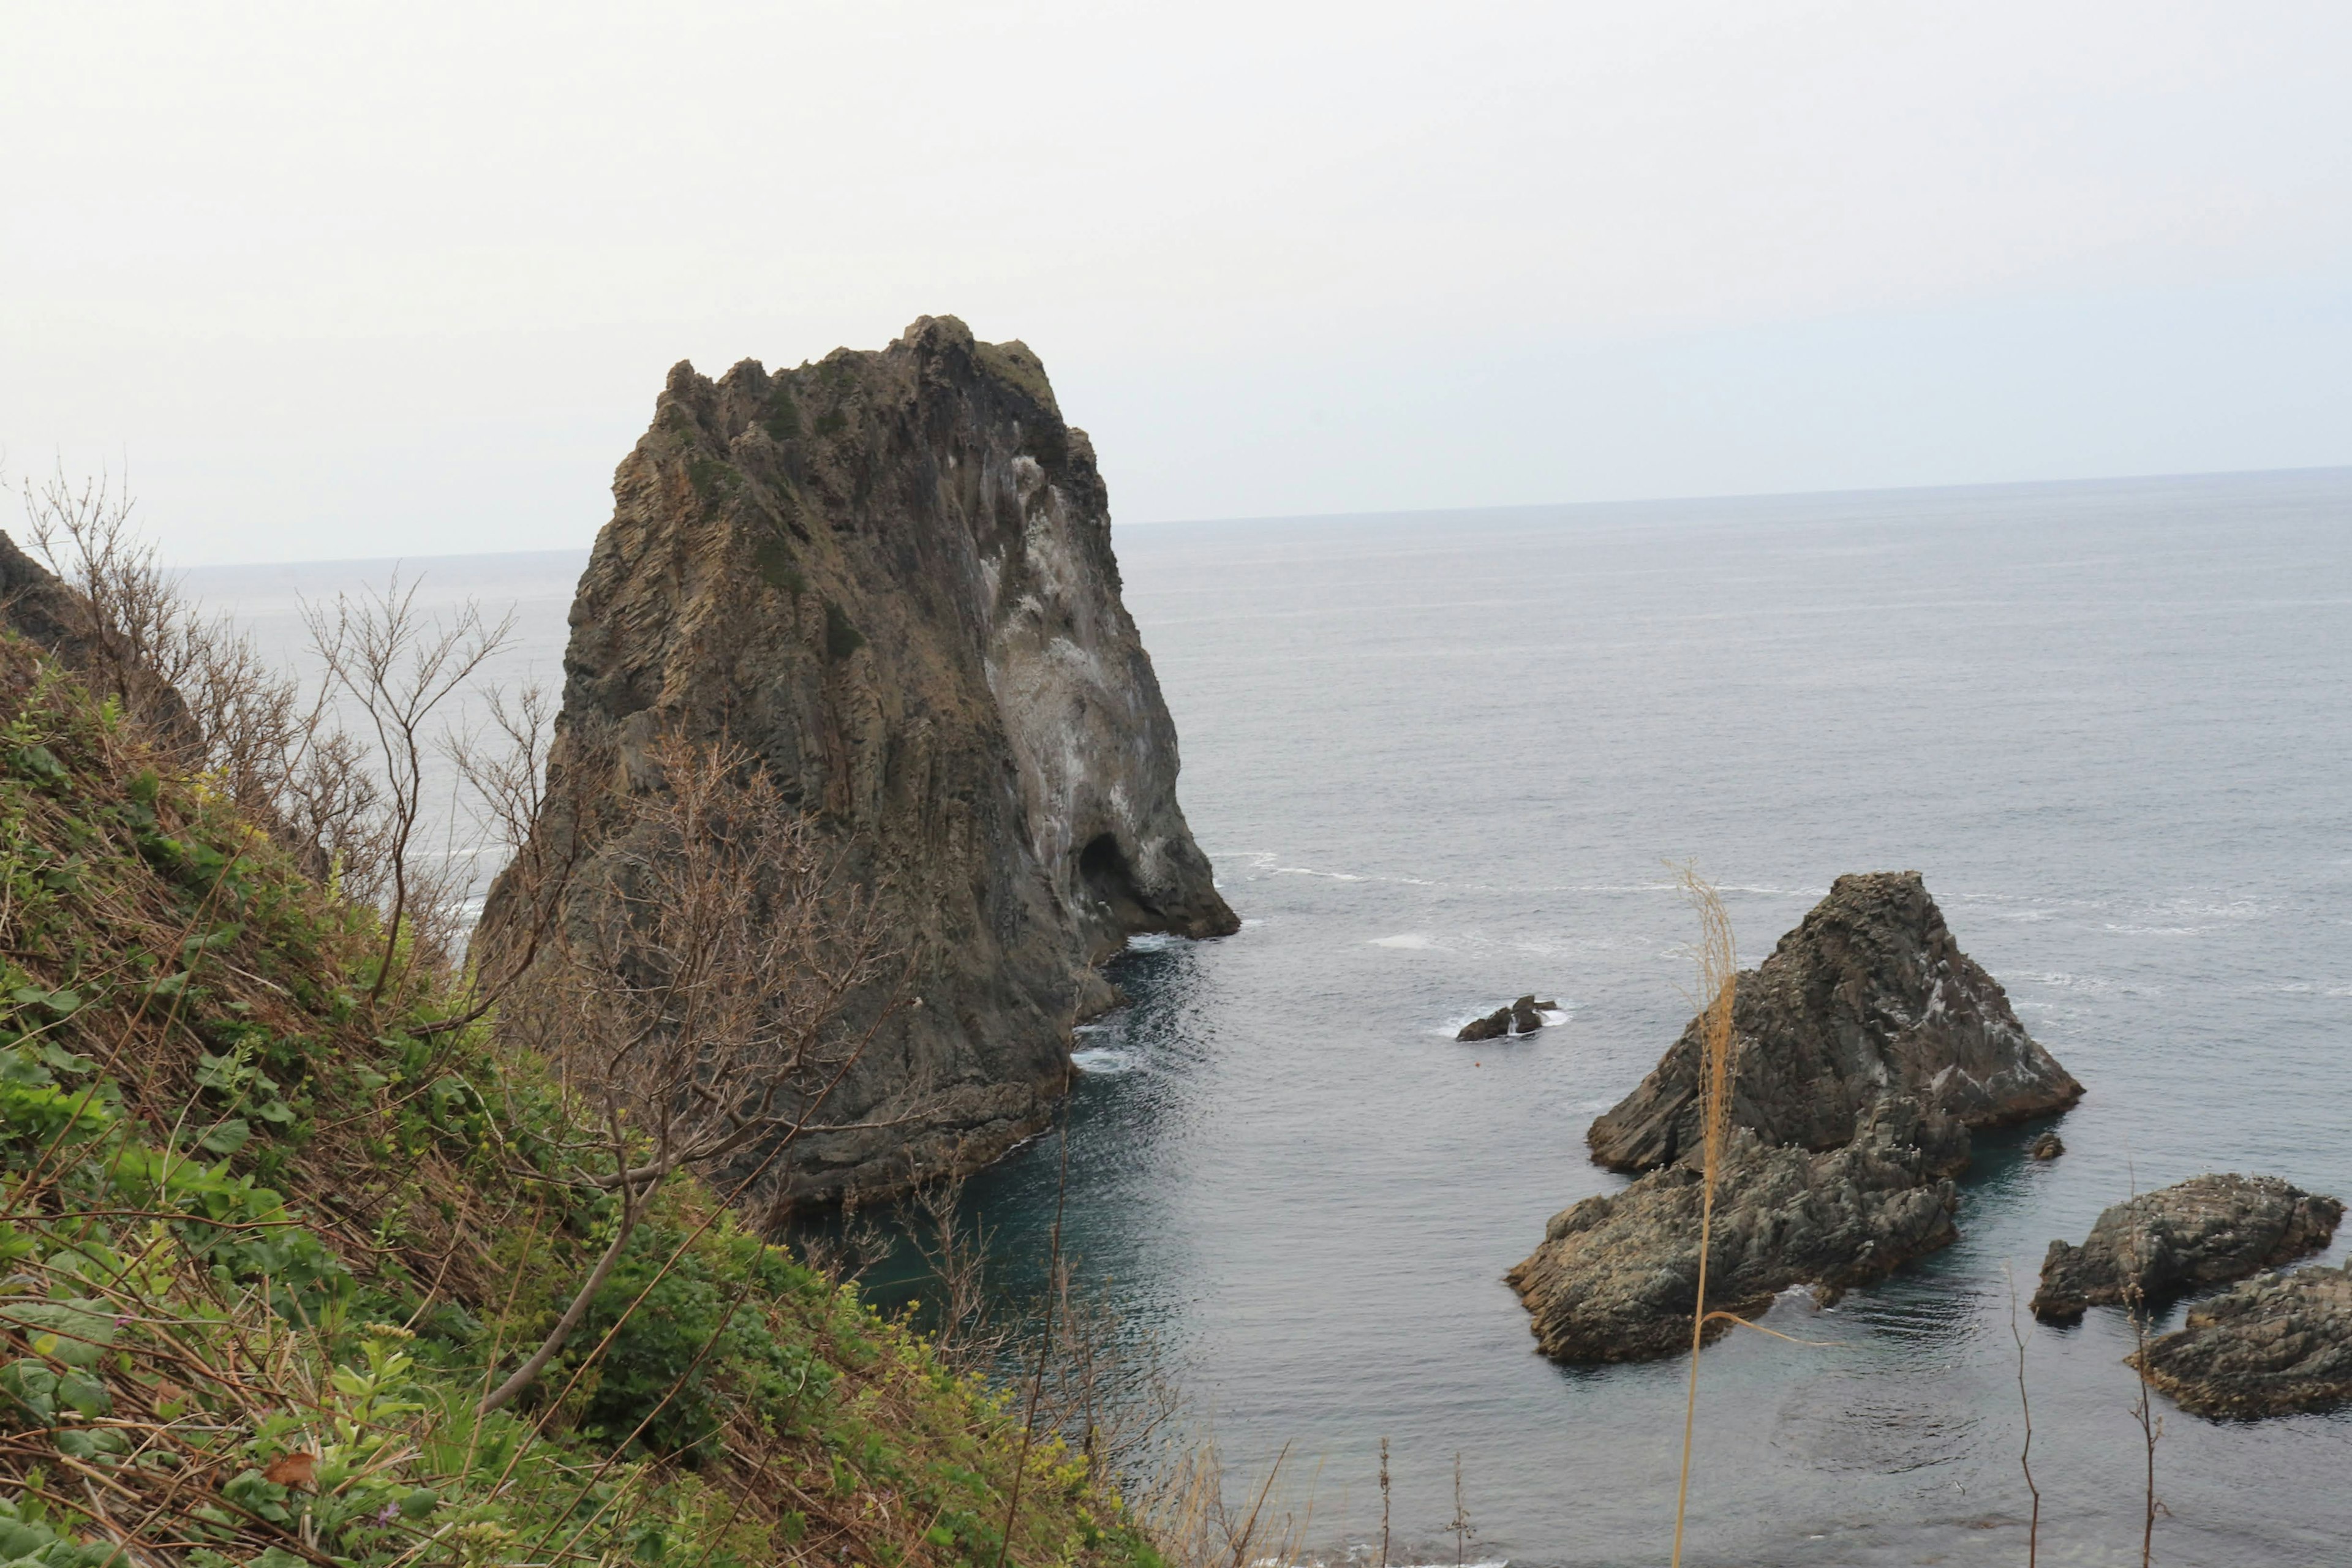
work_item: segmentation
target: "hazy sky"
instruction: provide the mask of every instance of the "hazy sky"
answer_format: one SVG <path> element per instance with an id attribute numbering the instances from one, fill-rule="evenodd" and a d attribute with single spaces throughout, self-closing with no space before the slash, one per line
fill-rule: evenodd
<path id="1" fill-rule="evenodd" d="M 238 5 L 0 3 L 0 447 L 11 473 L 128 463 L 148 524 L 184 563 L 584 545 L 609 511 L 609 483 L 673 361 L 787 363 L 886 342 L 919 313 L 951 313 L 1043 354 L 1068 417 L 1093 431 L 1120 521 L 2352 463 L 2352 6 L 2334 4 L 1646 0 L 1613 5 L 951 4 Z"/>

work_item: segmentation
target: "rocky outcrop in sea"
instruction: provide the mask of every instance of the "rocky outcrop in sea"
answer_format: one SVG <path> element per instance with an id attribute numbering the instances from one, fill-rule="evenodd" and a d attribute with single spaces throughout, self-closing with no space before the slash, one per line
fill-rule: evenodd
<path id="1" fill-rule="evenodd" d="M 2081 1247 L 2055 1239 L 2050 1245 L 2032 1308 L 2038 1319 L 2056 1322 L 2077 1321 L 2091 1306 L 2155 1302 L 2199 1287 L 2238 1279 L 2326 1247 L 2342 1218 L 2345 1205 L 2334 1197 L 2307 1193 L 2276 1177 L 2208 1173 L 2113 1205 L 2102 1213 Z"/>
<path id="2" fill-rule="evenodd" d="M 2182 1329 L 2152 1341 L 2137 1359 L 2151 1383 L 2187 1411 L 2210 1418 L 2252 1418 L 2325 1409 L 2352 1402 L 2352 1266 L 2337 1268 L 2315 1267 L 2252 1279 L 2191 1308 Z"/>
<path id="3" fill-rule="evenodd" d="M 1790 1285 L 1812 1284 L 1828 1296 L 1870 1281 L 1955 1238 L 1952 1175 L 1967 1165 L 1972 1129 L 2022 1120 L 2072 1105 L 2083 1089 L 2023 1030 L 2000 985 L 1959 949 L 1916 871 L 1844 876 L 1759 967 L 1735 980 L 1733 1128 L 1718 1188 L 1709 1268 L 1709 1306 L 1749 1316 Z M 1700 1023 L 1696 1017 L 1643 1084 L 1589 1130 L 1595 1163 L 1641 1173 L 1623 1192 L 1588 1199 L 1553 1217 L 1542 1246 L 1510 1272 L 1544 1353 L 1567 1361 L 1617 1361 L 1667 1354 L 1687 1343 L 1696 1293 L 1702 1183 L 1696 1076 Z"/>
<path id="4" fill-rule="evenodd" d="M 1847 1142 L 1865 1109 L 1888 1094 L 1904 1094 L 1979 1130 L 2027 1120 L 2073 1105 L 2083 1088 L 2027 1035 L 1998 982 L 1959 949 L 1916 871 L 1845 875 L 1758 968 L 1738 975 L 1733 1026 L 1743 1046 L 1732 1119 L 1769 1142 L 1825 1151 Z M 1591 1124 L 1587 1136 L 1596 1163 L 1635 1173 L 1671 1163 L 1696 1142 L 1698 1033 L 1696 1018 L 1641 1086 Z"/>
<path id="5" fill-rule="evenodd" d="M 1487 1015 L 1471 1020 L 1459 1029 L 1455 1037 L 1458 1042 L 1476 1042 L 1533 1033 L 1546 1026 L 1544 1014 L 1557 1008 L 1557 1001 L 1539 1000 L 1532 994 L 1528 994 Z"/>
<path id="6" fill-rule="evenodd" d="M 1094 965 L 1141 931 L 1213 937 L 1237 928 L 1177 803 L 1177 734 L 1120 592 L 1106 489 L 1087 435 L 1065 423 L 1042 365 L 1023 344 L 978 342 L 961 321 L 924 317 L 881 352 L 836 351 L 818 363 L 772 373 L 747 360 L 714 382 L 684 363 L 671 370 L 648 431 L 615 472 L 614 516 L 599 533 L 572 611 L 563 702 L 549 783 L 559 807 L 541 828 L 587 855 L 576 889 L 594 888 L 630 792 L 659 786 L 643 763 L 646 745 L 665 731 L 748 747 L 839 852 L 850 883 L 878 902 L 916 958 L 915 1006 L 895 1015 L 824 1108 L 837 1124 L 919 1087 L 920 1115 L 889 1125 L 809 1137 L 794 1147 L 788 1197 L 817 1202 L 987 1161 L 1043 1126 L 1066 1079 L 1071 1025 L 1117 1000 Z M 512 889 L 500 885 L 484 915 L 486 946 L 511 921 Z M 872 994 L 850 1007 L 871 1017 L 883 999 Z"/>
<path id="7" fill-rule="evenodd" d="M 1828 1153 L 1769 1143 L 1742 1129 L 1730 1139 L 1717 1188 L 1708 1258 L 1709 1309 L 1753 1318 L 1791 1285 L 1811 1284 L 1826 1295 L 1874 1281 L 1908 1261 L 1954 1240 L 1954 1186 L 1946 1173 L 1966 1163 L 1969 1134 L 1956 1121 L 1898 1097 L 1865 1110 L 1853 1141 Z M 1688 1348 L 1696 1294 L 1703 1181 L 1696 1166 L 1679 1163 L 1650 1173 L 1618 1194 L 1590 1197 L 1552 1218 L 1542 1246 L 1506 1277 L 1522 1297 L 1541 1352 L 1559 1361 L 1589 1363 L 1654 1359 Z M 1726 1318 L 1706 1326 L 1709 1342 L 1732 1327 Z"/>

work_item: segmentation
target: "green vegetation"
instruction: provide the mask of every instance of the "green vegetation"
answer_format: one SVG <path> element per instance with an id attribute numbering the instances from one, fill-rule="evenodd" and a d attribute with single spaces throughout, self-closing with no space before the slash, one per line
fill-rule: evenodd
<path id="1" fill-rule="evenodd" d="M 827 657 L 831 661 L 838 662 L 846 658 L 865 644 L 866 639 L 837 605 L 830 600 L 825 602 L 826 620 L 825 643 Z"/>
<path id="2" fill-rule="evenodd" d="M 303 876 L 281 833 L 241 812 L 211 777 L 177 771 L 131 721 L 12 637 L 0 640 L 0 1562 L 4 1563 L 231 1565 L 509 1563 L 1159 1563 L 1115 1494 L 1056 1442 L 1030 1450 L 1012 1542 L 1001 1542 L 1021 1442 L 1020 1412 L 827 1275 L 743 1229 L 719 1194 L 684 1173 L 665 1181 L 563 1352 L 514 1405 L 480 1415 L 483 1393 L 544 1335 L 614 1232 L 615 1197 L 576 1178 L 580 1146 L 560 1084 L 496 1044 L 487 1020 L 452 1028 L 455 981 L 408 931 L 388 944 L 372 906 Z"/>
<path id="3" fill-rule="evenodd" d="M 708 502 L 735 489 L 740 483 L 740 477 L 727 462 L 698 451 L 688 451 L 686 462 L 688 478 L 698 497 Z"/>
<path id="4" fill-rule="evenodd" d="M 1057 405 L 1041 361 L 1022 341 L 1014 340 L 1001 344 L 974 342 L 973 358 L 984 372 L 1017 388 L 1041 409 L 1058 413 Z"/>
<path id="5" fill-rule="evenodd" d="M 791 394 L 789 376 L 778 375 L 772 385 L 761 423 L 770 436 L 779 443 L 796 437 L 801 431 L 797 406 Z"/>
<path id="6" fill-rule="evenodd" d="M 795 563 L 791 549 L 780 532 L 772 532 L 760 537 L 754 548 L 754 564 L 761 578 L 772 585 L 796 595 L 806 592 L 807 580 Z"/>

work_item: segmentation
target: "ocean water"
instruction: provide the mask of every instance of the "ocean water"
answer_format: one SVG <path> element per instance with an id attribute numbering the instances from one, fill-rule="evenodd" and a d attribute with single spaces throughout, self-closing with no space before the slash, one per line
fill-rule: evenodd
<path id="1" fill-rule="evenodd" d="M 1563 1205 L 1621 1183 L 1585 1161 L 1584 1127 L 1645 1073 L 1687 1016 L 1693 925 L 1664 864 L 1689 858 L 1724 888 L 1746 962 L 1759 961 L 1843 871 L 1917 868 L 1966 949 L 2004 983 L 2027 1026 L 2088 1088 L 2053 1165 L 2021 1157 L 2033 1127 L 1979 1139 L 1952 1247 L 1825 1312 L 1789 1299 L 1768 1320 L 1803 1344 L 1738 1333 L 1704 1353 L 1687 1562 L 1717 1564 L 2021 1563 L 2027 1506 L 2009 1279 L 2029 1296 L 2043 1249 L 2126 1194 L 2212 1169 L 2273 1173 L 2352 1198 L 2352 470 L 2224 478 L 1121 528 L 1126 588 L 1183 738 L 1182 802 L 1244 928 L 1219 942 L 1139 942 L 1115 966 L 1132 1004 L 1086 1029 L 1069 1129 L 1068 1245 L 1180 1378 L 1240 1488 L 1289 1453 L 1276 1493 L 1330 1556 L 1377 1540 L 1376 1447 L 1391 1441 L 1396 1561 L 1454 1562 L 1456 1456 L 1474 1561 L 1564 1565 L 1663 1563 L 1672 1533 L 1685 1366 L 1561 1369 L 1539 1358 L 1504 1274 Z M 2352 1415 L 2216 1426 L 2158 1400 L 2157 1562 L 2222 1565 L 2352 1562 Z M 2068 1331 L 2022 1321 L 2045 1564 L 2137 1563 L 2145 1473 L 2126 1321 L 2102 1310 Z M 554 677 L 574 555 L 424 563 L 434 589 L 521 601 L 526 632 L 508 667 Z M 1061 1135 L 1048 1134 L 968 1187 L 1011 1280 L 1036 1271 L 1053 1212 Z M 201 574 L 209 598 L 264 614 L 354 576 L 351 565 Z M 1567 1020 L 1527 1040 L 1454 1045 L 1460 1022 L 1526 991 L 1559 998 Z"/>

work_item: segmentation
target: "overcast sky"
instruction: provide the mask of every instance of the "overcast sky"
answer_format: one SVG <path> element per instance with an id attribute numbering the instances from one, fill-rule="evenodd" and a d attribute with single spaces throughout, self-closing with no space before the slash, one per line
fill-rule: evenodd
<path id="1" fill-rule="evenodd" d="M 2332 4 L 1643 0 L 1613 5 L 951 4 L 238 5 L 0 1 L 0 450 L 12 474 L 128 464 L 148 525 L 183 563 L 584 546 L 609 511 L 609 484 L 672 362 L 797 363 L 842 343 L 877 348 L 919 313 L 951 313 L 1042 353 L 1070 420 L 1093 431 L 1119 521 L 2352 463 L 2352 6 Z"/>

